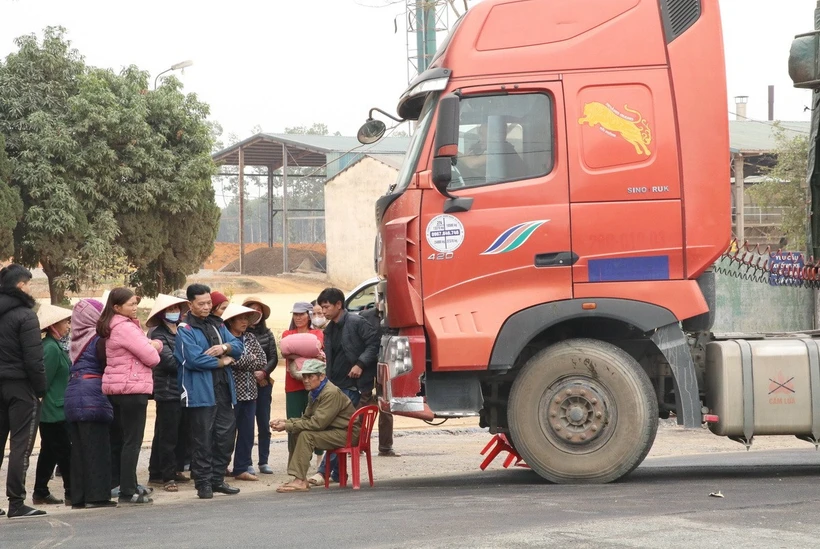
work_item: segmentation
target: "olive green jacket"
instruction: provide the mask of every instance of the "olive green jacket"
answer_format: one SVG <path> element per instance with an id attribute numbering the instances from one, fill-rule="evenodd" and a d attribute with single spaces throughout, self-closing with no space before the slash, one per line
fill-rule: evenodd
<path id="1" fill-rule="evenodd" d="M 299 433 L 303 431 L 321 431 L 335 429 L 347 429 L 350 418 L 354 414 L 355 409 L 348 396 L 332 383 L 328 381 L 316 399 L 309 398 L 308 405 L 304 413 L 300 418 L 288 419 L 285 425 L 285 430 L 289 433 Z"/>

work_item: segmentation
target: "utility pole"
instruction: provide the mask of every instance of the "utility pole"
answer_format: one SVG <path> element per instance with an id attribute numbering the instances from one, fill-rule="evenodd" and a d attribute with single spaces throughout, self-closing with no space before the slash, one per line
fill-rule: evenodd
<path id="1" fill-rule="evenodd" d="M 238 179 L 239 207 L 239 270 L 240 274 L 244 274 L 244 243 L 245 241 L 244 226 L 245 219 L 244 214 L 244 152 L 243 147 L 240 147 L 238 151 L 239 174 Z"/>

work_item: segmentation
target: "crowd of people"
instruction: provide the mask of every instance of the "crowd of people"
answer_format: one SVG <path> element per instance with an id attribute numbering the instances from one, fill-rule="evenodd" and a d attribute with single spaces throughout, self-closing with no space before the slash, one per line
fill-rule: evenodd
<path id="1" fill-rule="evenodd" d="M 344 444 L 349 420 L 357 407 L 372 404 L 379 340 L 378 316 L 346 312 L 342 290 L 326 287 L 314 302 L 297 302 L 292 306 L 290 327 L 280 336 L 281 355 L 285 361 L 285 418 L 272 419 L 273 373 L 281 357 L 276 338 L 266 324 L 272 310 L 258 298 L 247 298 L 240 304 L 200 283 L 172 295 L 159 294 L 143 329 L 136 315 L 140 298 L 127 288 L 114 288 L 101 299 L 81 299 L 70 309 L 38 303 L 32 298 L 30 270 L 12 263 L 0 270 L 0 464 L 10 437 L 7 477 L 8 517 L 32 517 L 46 514 L 39 506 L 65 504 L 76 510 L 153 503 L 154 487 L 177 493 L 180 483 L 193 482 L 199 499 L 212 499 L 215 493 L 235 495 L 241 490 L 225 480 L 250 481 L 275 472 L 269 461 L 272 430 L 288 432 L 288 463 L 279 468 L 294 478 L 276 489 L 283 493 L 303 491 L 325 483 L 325 476 L 338 483 L 340 471 L 332 453 L 329 472 L 321 455 Z M 156 415 L 146 485 L 138 483 L 138 467 L 150 398 L 155 401 Z M 379 455 L 396 455 L 392 448 L 392 416 L 383 413 L 379 419 Z M 40 442 L 31 507 L 26 504 L 26 476 L 38 429 Z M 51 492 L 49 485 L 59 477 L 64 493 L 62 499 Z M 313 455 L 320 465 L 315 475 L 307 478 Z M 257 470 L 252 455 L 255 441 L 258 447 Z"/>

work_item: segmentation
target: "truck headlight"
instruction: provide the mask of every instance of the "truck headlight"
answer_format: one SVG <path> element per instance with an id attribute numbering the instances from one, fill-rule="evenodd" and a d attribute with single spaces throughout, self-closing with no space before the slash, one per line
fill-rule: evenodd
<path id="1" fill-rule="evenodd" d="M 410 343 L 408 337 L 391 337 L 384 351 L 384 362 L 388 364 L 390 379 L 394 378 L 412 371 L 413 367 L 411 354 Z"/>

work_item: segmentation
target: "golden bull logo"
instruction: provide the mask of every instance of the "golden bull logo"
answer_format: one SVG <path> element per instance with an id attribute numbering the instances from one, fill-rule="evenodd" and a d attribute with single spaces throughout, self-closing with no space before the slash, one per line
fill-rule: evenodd
<path id="1" fill-rule="evenodd" d="M 641 113 L 624 105 L 624 110 L 628 111 L 631 115 L 621 113 L 609 103 L 592 102 L 584 104 L 584 116 L 578 119 L 578 123 L 582 125 L 586 123 L 591 127 L 598 126 L 601 131 L 612 137 L 619 136 L 634 146 L 637 154 L 650 156 L 651 152 L 648 146 L 652 143 L 651 131 L 646 120 L 642 117 Z"/>

